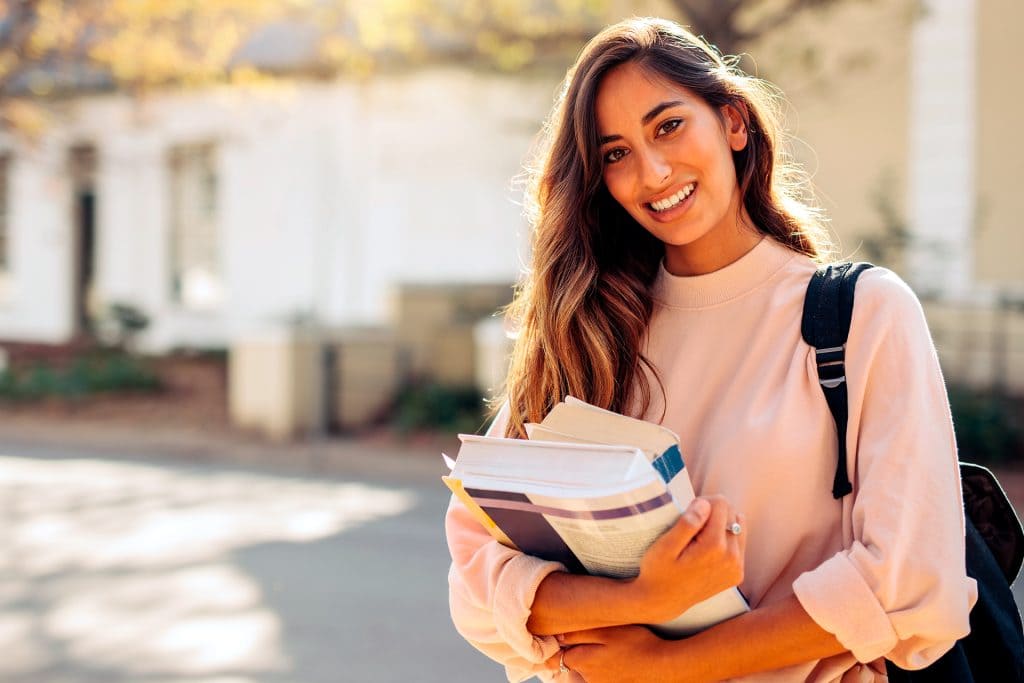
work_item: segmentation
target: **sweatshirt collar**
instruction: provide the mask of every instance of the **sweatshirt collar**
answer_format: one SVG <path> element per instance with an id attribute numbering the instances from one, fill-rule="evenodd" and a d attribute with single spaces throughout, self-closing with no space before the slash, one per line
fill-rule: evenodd
<path id="1" fill-rule="evenodd" d="M 691 276 L 676 276 L 666 271 L 663 260 L 651 289 L 653 298 L 671 307 L 688 308 L 701 308 L 720 304 L 743 295 L 759 287 L 798 254 L 767 235 L 749 251 L 738 259 L 718 270 L 706 274 Z"/>

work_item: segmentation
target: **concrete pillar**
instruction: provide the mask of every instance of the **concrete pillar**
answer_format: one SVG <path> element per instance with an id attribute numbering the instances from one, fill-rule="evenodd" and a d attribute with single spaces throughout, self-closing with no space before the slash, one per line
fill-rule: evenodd
<path id="1" fill-rule="evenodd" d="M 922 15 L 913 28 L 911 65 L 909 196 L 910 229 L 914 239 L 907 256 L 907 273 L 909 281 L 919 294 L 953 300 L 967 298 L 973 288 L 973 232 L 976 210 L 975 164 L 976 34 L 976 0 L 926 0 Z M 884 108 L 888 103 L 878 102 Z"/>
<path id="2" fill-rule="evenodd" d="M 229 412 L 233 423 L 241 427 L 255 430 L 276 439 L 285 439 L 322 433 L 325 428 L 323 347 L 317 333 L 303 328 L 284 327 L 247 336 L 233 343 L 229 355 L 229 381 L 228 392 Z"/>

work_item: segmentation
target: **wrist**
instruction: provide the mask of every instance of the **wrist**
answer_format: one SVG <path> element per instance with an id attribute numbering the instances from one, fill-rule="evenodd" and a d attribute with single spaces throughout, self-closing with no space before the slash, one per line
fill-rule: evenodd
<path id="1" fill-rule="evenodd" d="M 660 643 L 657 647 L 652 658 L 662 672 L 672 672 L 671 677 L 665 680 L 675 683 L 698 683 L 702 681 L 715 680 L 709 671 L 702 667 L 702 663 L 695 659 L 695 654 L 687 639 L 669 640 L 660 639 Z"/>
<path id="2" fill-rule="evenodd" d="M 664 639 L 648 629 L 650 636 L 641 658 L 649 674 L 643 680 L 658 680 L 667 683 L 699 683 L 712 679 L 697 672 L 697 668 L 689 655 L 686 639 Z"/>
<path id="3" fill-rule="evenodd" d="M 572 574 L 558 571 L 550 574 L 542 580 L 533 599 L 526 627 L 535 636 L 553 635 L 589 629 L 636 624 L 652 623 L 647 612 L 640 609 L 642 605 L 636 598 L 636 593 L 631 580 L 587 575 Z"/>
<path id="4" fill-rule="evenodd" d="M 674 620 L 697 602 L 685 600 L 678 591 L 671 595 L 667 595 L 664 590 L 638 577 L 622 580 L 623 601 L 628 602 L 632 619 L 630 623 L 657 624 Z"/>
<path id="5" fill-rule="evenodd" d="M 659 603 L 646 584 L 637 577 L 619 580 L 619 600 L 629 619 L 626 623 L 641 624 L 655 624 L 672 618 L 661 614 L 664 610 L 664 606 Z"/>

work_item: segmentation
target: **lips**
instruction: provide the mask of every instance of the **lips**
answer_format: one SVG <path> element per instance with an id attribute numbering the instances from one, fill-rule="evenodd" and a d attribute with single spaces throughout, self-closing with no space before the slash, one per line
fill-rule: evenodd
<path id="1" fill-rule="evenodd" d="M 696 182 L 692 182 L 668 196 L 652 202 L 642 204 L 649 214 L 655 221 L 666 222 L 674 220 L 687 211 L 694 201 L 698 187 Z"/>
<path id="2" fill-rule="evenodd" d="M 648 203 L 647 205 L 650 209 L 660 212 L 666 211 L 677 205 L 688 197 L 696 187 L 696 182 L 692 182 L 667 197 L 654 201 Z"/>

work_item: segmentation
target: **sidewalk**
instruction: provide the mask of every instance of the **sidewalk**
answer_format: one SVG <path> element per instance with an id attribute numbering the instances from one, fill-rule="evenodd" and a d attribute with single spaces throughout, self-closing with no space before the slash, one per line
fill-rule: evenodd
<path id="1" fill-rule="evenodd" d="M 158 426 L 148 422 L 139 426 L 109 421 L 65 419 L 19 413 L 12 419 L 0 411 L 0 442 L 43 445 L 52 448 L 66 446 L 76 451 L 95 451 L 110 457 L 149 454 L 191 461 L 207 461 L 266 467 L 303 474 L 321 474 L 337 476 L 383 477 L 424 481 L 437 478 L 442 474 L 441 451 L 454 455 L 458 448 L 456 436 L 442 434 L 418 435 L 404 439 L 384 430 L 358 436 L 327 436 L 298 441 L 274 442 L 258 436 L 224 428 L 207 429 L 183 426 Z M 1019 515 L 1024 516 L 1024 467 L 992 467 Z"/>
<path id="2" fill-rule="evenodd" d="M 84 425 L 8 424 L 0 418 L 0 491 L 4 523 L 0 541 L 0 680 L 9 683 L 263 683 L 414 680 L 429 683 L 458 680 L 496 680 L 498 669 L 461 639 L 450 624 L 445 586 L 450 561 L 441 524 L 449 495 L 437 477 L 443 466 L 432 448 L 345 441 L 285 447 L 170 430 L 86 429 Z M 401 643 L 404 658 L 384 657 L 389 643 Z"/>
<path id="3" fill-rule="evenodd" d="M 172 458 L 184 462 L 204 462 L 261 467 L 285 473 L 378 479 L 415 483 L 439 480 L 444 467 L 440 455 L 442 451 L 454 454 L 459 444 L 454 435 L 433 434 L 412 436 L 405 438 L 383 431 L 356 436 L 329 436 L 283 442 L 277 442 L 236 430 L 221 428 L 200 428 L 185 426 L 159 426 L 148 420 L 140 424 L 57 418 L 20 413 L 12 417 L 0 412 L 0 443 L 46 447 L 51 450 L 67 448 L 70 454 L 93 453 L 107 458 L 130 457 Z"/>
<path id="4" fill-rule="evenodd" d="M 66 448 L 69 458 L 91 453 L 102 459 L 169 459 L 183 463 L 204 463 L 265 469 L 272 473 L 300 475 L 323 475 L 331 478 L 412 486 L 427 490 L 443 491 L 439 479 L 444 470 L 439 453 L 455 454 L 459 445 L 453 435 L 423 435 L 403 440 L 390 433 L 382 432 L 355 437 L 330 437 L 283 443 L 276 443 L 256 436 L 222 428 L 211 429 L 177 426 L 156 426 L 150 421 L 138 425 L 71 419 L 56 420 L 51 417 L 20 414 L 12 419 L 0 412 L 0 444 L 32 446 L 58 452 Z M 1024 517 L 1024 468 L 993 468 L 1019 515 Z M 1024 604 L 1024 579 L 1013 585 L 1018 604 Z"/>

